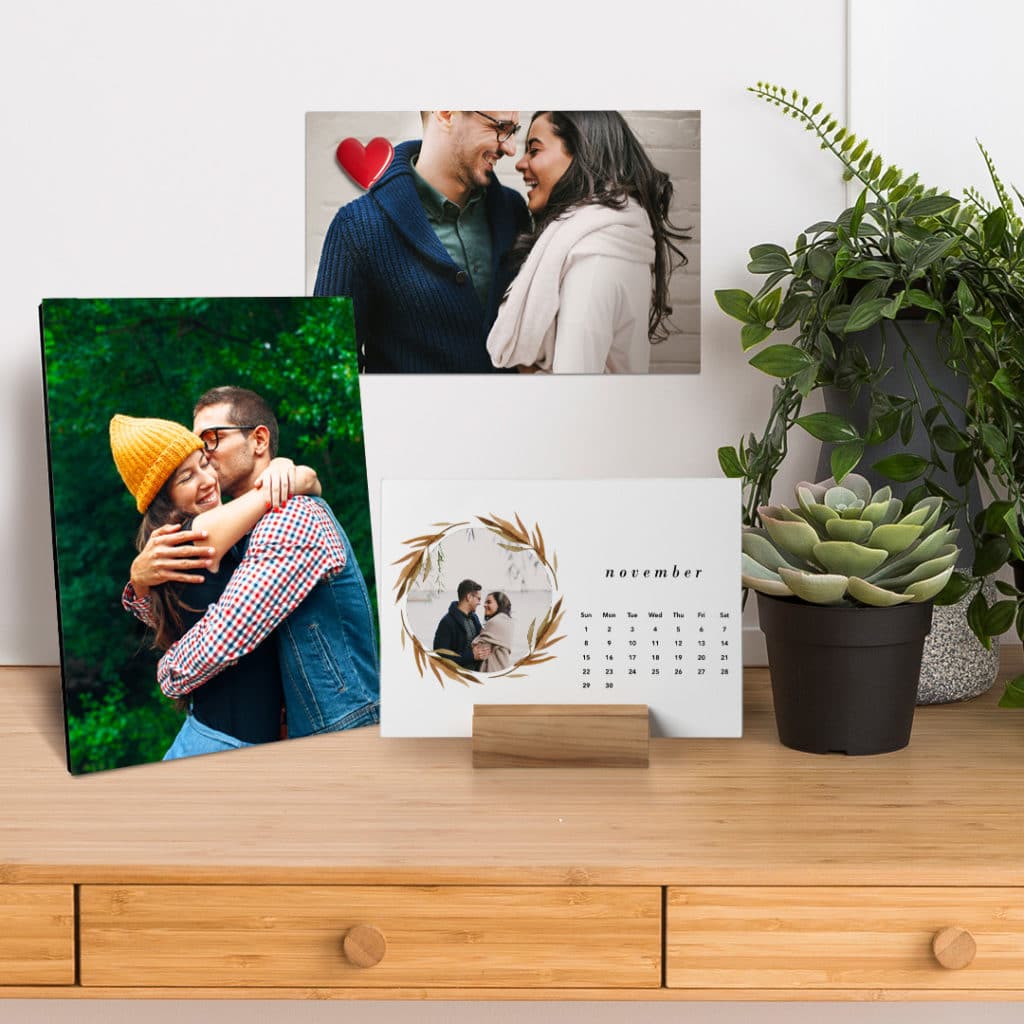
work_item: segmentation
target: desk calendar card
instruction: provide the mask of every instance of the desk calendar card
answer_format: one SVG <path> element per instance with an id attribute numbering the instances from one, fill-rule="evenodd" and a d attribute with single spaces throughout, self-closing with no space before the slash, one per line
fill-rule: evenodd
<path id="1" fill-rule="evenodd" d="M 382 635 L 382 734 L 386 736 L 471 736 L 473 704 L 649 704 L 654 736 L 737 737 L 742 733 L 742 684 L 739 484 L 727 479 L 634 479 L 569 481 L 383 481 L 380 615 Z"/>

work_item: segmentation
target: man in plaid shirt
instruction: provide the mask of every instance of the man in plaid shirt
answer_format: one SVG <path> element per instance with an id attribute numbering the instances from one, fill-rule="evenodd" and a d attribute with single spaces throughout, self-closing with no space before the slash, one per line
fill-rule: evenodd
<path id="1" fill-rule="evenodd" d="M 301 495 L 289 496 L 289 482 L 280 482 L 281 505 L 265 514 L 251 533 L 244 556 L 218 602 L 160 659 L 157 678 L 167 696 L 185 696 L 251 651 L 276 630 L 290 737 L 347 728 L 378 720 L 379 674 L 374 627 L 365 583 L 343 529 L 325 502 Z M 233 497 L 249 490 L 269 466 L 277 445 L 277 421 L 262 398 L 242 388 L 216 388 L 201 397 L 194 412 L 194 429 L 207 445 L 207 457 L 217 472 L 222 491 Z M 150 587 L 169 581 L 201 582 L 194 570 L 210 566 L 209 549 L 201 546 L 204 533 L 171 526 L 157 529 L 135 561 L 122 599 L 125 607 L 147 622 Z"/>

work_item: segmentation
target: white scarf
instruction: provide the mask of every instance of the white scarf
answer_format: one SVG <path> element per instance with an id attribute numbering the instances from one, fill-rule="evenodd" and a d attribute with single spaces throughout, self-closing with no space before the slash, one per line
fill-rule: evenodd
<path id="1" fill-rule="evenodd" d="M 488 337 L 487 348 L 495 367 L 525 365 L 549 371 L 552 365 L 556 333 L 553 329 L 558 312 L 561 285 L 568 268 L 580 257 L 598 254 L 654 265 L 655 249 L 649 218 L 636 199 L 629 199 L 627 205 L 620 210 L 593 203 L 581 206 L 550 223 L 541 233 L 510 287 Z"/>

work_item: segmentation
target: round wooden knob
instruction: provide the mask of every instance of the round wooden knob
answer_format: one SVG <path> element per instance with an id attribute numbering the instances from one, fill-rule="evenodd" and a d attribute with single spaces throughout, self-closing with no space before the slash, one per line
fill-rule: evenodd
<path id="1" fill-rule="evenodd" d="M 939 964 L 945 968 L 955 970 L 965 968 L 973 962 L 977 951 L 976 942 L 970 931 L 962 927 L 954 925 L 945 928 L 936 933 L 932 942 L 933 953 Z"/>
<path id="2" fill-rule="evenodd" d="M 343 940 L 343 950 L 348 960 L 357 967 L 366 968 L 375 966 L 381 962 L 385 956 L 387 945 L 385 937 L 380 930 L 371 925 L 359 924 L 349 930 Z"/>

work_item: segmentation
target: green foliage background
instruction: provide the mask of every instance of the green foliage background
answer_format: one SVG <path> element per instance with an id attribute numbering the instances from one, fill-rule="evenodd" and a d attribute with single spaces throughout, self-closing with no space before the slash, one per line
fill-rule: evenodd
<path id="1" fill-rule="evenodd" d="M 71 771 L 82 773 L 160 759 L 180 726 L 183 717 L 155 685 L 158 653 L 150 648 L 145 628 L 123 609 L 119 600 L 135 553 L 134 538 L 141 517 L 114 466 L 109 445 L 108 422 L 115 413 L 171 419 L 191 426 L 193 402 L 209 387 L 230 384 L 251 388 L 263 395 L 277 412 L 281 430 L 280 453 L 317 469 L 326 498 L 347 532 L 373 597 L 374 578 L 351 302 L 345 298 L 193 299 L 48 300 L 43 303 L 43 335 L 62 654 Z"/>

